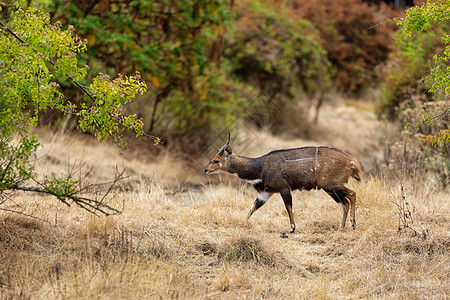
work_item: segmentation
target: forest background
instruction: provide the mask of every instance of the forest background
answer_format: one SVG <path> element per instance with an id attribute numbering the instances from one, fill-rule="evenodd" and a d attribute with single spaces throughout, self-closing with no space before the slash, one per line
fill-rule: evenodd
<path id="1" fill-rule="evenodd" d="M 149 294 L 146 280 L 155 273 L 156 295 L 176 296 L 187 291 L 190 296 L 220 292 L 225 296 L 298 295 L 311 296 L 310 290 L 318 296 L 368 295 L 375 290 L 380 297 L 415 297 L 423 289 L 432 296 L 445 296 L 448 292 L 445 278 L 436 269 L 448 270 L 448 218 L 438 208 L 446 210 L 449 182 L 448 34 L 450 25 L 447 9 L 434 23 L 425 18 L 416 23 L 421 25 L 409 31 L 407 22 L 419 13 L 403 20 L 404 9 L 378 1 L 343 0 L 333 1 L 110 1 L 41 1 L 1 1 L 2 41 L 2 87 L 9 92 L 13 81 L 18 88 L 15 93 L 2 93 L 2 113 L 0 209 L 8 214 L 2 220 L 0 286 L 7 296 L 34 295 L 38 286 L 41 297 L 52 295 L 117 295 L 118 288 L 104 288 L 123 280 L 107 281 L 111 274 L 136 282 L 144 296 Z M 360 237 L 332 235 L 333 223 L 304 218 L 311 228 L 286 242 L 288 251 L 282 247 L 277 235 L 265 241 L 266 233 L 280 230 L 283 214 L 267 212 L 258 219 L 262 227 L 241 223 L 237 212 L 245 208 L 237 200 L 250 193 L 244 186 L 238 186 L 239 193 L 230 192 L 236 185 L 221 178 L 207 181 L 186 175 L 201 171 L 198 166 L 221 146 L 228 132 L 232 132 L 239 149 L 244 149 L 250 131 L 276 144 L 294 145 L 285 141 L 317 141 L 329 135 L 319 124 L 321 113 L 337 125 L 357 117 L 347 114 L 348 120 L 339 120 L 339 99 L 347 99 L 362 118 L 375 108 L 378 118 L 390 126 L 389 140 L 382 141 L 383 156 L 374 156 L 375 141 L 363 147 L 339 134 L 346 151 L 355 153 L 365 168 L 366 187 L 358 188 L 364 232 Z M 98 173 L 89 170 L 84 177 L 74 163 L 62 179 L 53 175 L 39 179 L 35 175 L 33 155 L 41 145 L 28 129 L 37 126 L 61 133 L 75 150 L 78 142 L 69 137 L 80 129 L 100 139 L 110 139 L 124 151 L 125 146 L 135 152 L 130 159 L 162 161 L 165 167 L 150 165 L 159 173 L 150 175 L 135 165 L 130 171 L 146 175 L 119 188 L 105 188 L 111 202 L 104 203 L 96 190 L 93 203 L 82 195 L 101 188 L 96 184 L 81 185 L 81 180 Z M 9 195 L 9 190 L 48 192 L 69 206 L 70 200 L 91 212 L 119 213 L 122 200 L 127 213 L 109 219 L 83 219 L 79 212 L 55 208 L 39 198 Z M 320 274 L 347 274 L 348 264 L 340 259 L 366 245 L 368 240 L 374 241 L 368 260 L 358 254 L 351 262 L 361 267 L 364 273 L 352 273 L 344 290 L 340 290 L 340 275 L 330 280 Z M 303 290 L 282 290 L 283 286 L 266 286 L 247 272 L 288 283 L 287 273 L 312 284 Z M 398 219 L 389 214 L 392 210 L 384 187 L 393 181 L 400 183 L 394 206 Z M 420 237 L 398 240 L 389 233 L 398 220 L 398 229 Z M 91 281 L 92 290 L 80 291 L 78 272 L 100 281 Z M 410 197 L 426 203 L 415 210 L 406 202 L 405 189 Z M 11 209 L 21 214 L 32 215 L 41 221 L 8 217 Z M 311 250 L 309 261 L 298 263 L 288 258 L 302 255 Z M 125 128 L 141 136 L 145 131 L 158 139 L 135 138 Z M 306 196 L 305 209 L 317 210 L 315 202 Z M 413 215 L 432 229 L 414 226 Z M 192 235 L 189 228 L 199 232 L 212 232 L 211 237 Z M 7 26 L 30 46 L 25 46 L 8 32 Z M 41 280 L 29 275 L 43 271 L 49 275 Z M 65 164 L 50 156 L 47 166 Z M 117 171 L 112 186 L 121 181 L 124 173 Z M 189 286 L 181 279 L 190 277 L 196 285 Z M 67 254 L 73 266 L 60 263 Z M 51 60 L 32 64 L 31 57 Z M 44 257 L 50 253 L 58 259 L 52 263 Z M 213 210 L 211 200 L 225 204 Z M 321 260 L 324 256 L 330 258 L 330 264 L 323 266 Z M 260 150 L 267 148 L 267 142 L 257 141 Z M 32 188 L 20 185 L 31 181 L 38 185 Z M 398 30 L 397 21 L 401 21 L 406 30 Z M 13 21 L 16 16 L 29 16 L 21 21 Z M 319 206 L 328 219 L 327 206 Z M 410 277 L 408 268 L 420 275 Z M 385 242 L 380 232 L 389 232 Z M 172 156 L 169 163 L 164 157 L 168 152 Z M 142 212 L 151 208 L 151 217 Z M 44 142 L 49 133 L 39 135 Z M 44 90 L 39 83 L 50 83 Z M 60 244 L 67 235 L 70 242 Z M 439 1 L 445 9 L 449 2 Z M 60 30 L 66 34 L 51 36 Z M 386 263 L 377 269 L 380 260 Z M 342 237 L 346 245 L 339 246 Z"/>
<path id="2" fill-rule="evenodd" d="M 126 113 L 145 121 L 140 129 L 162 138 L 166 148 L 191 153 L 203 153 L 242 121 L 247 125 L 292 137 L 312 138 L 316 133 L 314 129 L 322 104 L 333 99 L 337 95 L 343 95 L 375 103 L 379 118 L 400 122 L 399 133 L 405 124 L 416 124 L 408 128 L 410 144 L 419 148 L 425 164 L 443 176 L 444 182 L 449 178 L 444 169 L 448 167 L 448 143 L 435 143 L 429 148 L 433 136 L 448 137 L 446 117 L 432 124 L 417 124 L 424 114 L 431 118 L 448 111 L 445 101 L 447 92 L 432 91 L 423 80 L 429 70 L 436 64 L 433 56 L 443 52 L 445 45 L 440 39 L 448 29 L 448 22 L 439 22 L 407 39 L 397 30 L 396 17 L 401 17 L 403 7 L 356 0 L 345 1 L 239 1 L 90 1 L 25 1 L 23 5 L 38 5 L 40 10 L 49 13 L 49 23 L 60 23 L 61 29 L 74 27 L 86 50 L 77 55 L 78 66 L 89 65 L 89 71 L 80 84 L 85 86 L 100 74 L 106 74 L 111 77 L 139 73 L 142 80 L 148 84 L 148 90 L 124 107 Z M 66 98 L 76 105 L 84 102 L 85 93 L 65 78 L 55 78 Z M 39 113 L 40 123 L 60 124 L 62 114 L 50 109 Z M 12 10 L 5 4 L 2 15 L 6 21 Z M 75 128 L 78 122 L 72 119 L 67 126 Z M 310 110 L 316 110 L 312 119 Z M 408 157 L 412 162 L 417 157 Z"/>

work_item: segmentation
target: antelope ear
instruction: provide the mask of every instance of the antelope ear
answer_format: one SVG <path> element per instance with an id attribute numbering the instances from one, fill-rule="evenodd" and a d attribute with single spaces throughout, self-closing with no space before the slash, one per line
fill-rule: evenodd
<path id="1" fill-rule="evenodd" d="M 232 149 L 230 145 L 226 145 L 226 147 L 224 149 L 225 155 L 226 157 L 232 154 Z"/>

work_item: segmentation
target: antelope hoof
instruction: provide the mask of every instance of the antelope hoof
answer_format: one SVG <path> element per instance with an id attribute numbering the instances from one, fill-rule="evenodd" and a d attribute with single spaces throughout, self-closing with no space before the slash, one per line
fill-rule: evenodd
<path id="1" fill-rule="evenodd" d="M 294 233 L 295 229 L 295 225 L 293 225 L 290 230 L 290 233 Z"/>

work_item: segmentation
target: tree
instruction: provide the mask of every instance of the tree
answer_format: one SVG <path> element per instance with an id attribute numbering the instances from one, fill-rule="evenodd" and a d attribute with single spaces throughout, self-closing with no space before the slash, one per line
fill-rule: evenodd
<path id="1" fill-rule="evenodd" d="M 428 30 L 433 24 L 441 24 L 450 20 L 450 2 L 445 0 L 435 1 L 428 1 L 420 6 L 414 6 L 407 11 L 405 17 L 398 20 L 398 25 L 400 25 L 404 38 L 409 38 L 415 33 Z M 434 56 L 435 65 L 430 72 L 432 77 L 426 78 L 426 82 L 431 84 L 431 91 L 435 92 L 442 91 L 448 95 L 450 92 L 450 35 L 446 33 L 441 38 L 442 43 L 446 46 L 443 52 Z"/>
<path id="2" fill-rule="evenodd" d="M 231 75 L 253 87 L 258 94 L 257 99 L 254 104 L 254 112 L 247 117 L 256 125 L 260 127 L 268 127 L 275 133 L 290 131 L 300 135 L 307 134 L 309 125 L 308 111 L 312 104 L 314 98 L 319 98 L 317 112 L 323 98 L 323 94 L 332 89 L 332 66 L 327 58 L 327 54 L 320 44 L 319 33 L 312 23 L 304 19 L 294 18 L 286 12 L 274 10 L 272 6 L 259 1 L 243 1 L 236 6 L 238 16 L 235 25 L 228 33 L 225 42 L 224 56 L 230 63 Z M 293 111 L 295 119 L 287 117 L 287 111 Z M 286 112 L 281 115 L 280 111 Z"/>
<path id="3" fill-rule="evenodd" d="M 143 135 L 143 122 L 134 115 L 126 116 L 122 113 L 124 105 L 132 100 L 135 95 L 145 92 L 147 88 L 145 82 L 141 80 L 139 73 L 133 76 L 120 75 L 112 80 L 104 74 L 94 78 L 89 85 L 85 85 L 88 67 L 79 67 L 76 54 L 86 50 L 86 42 L 74 34 L 74 28 L 69 26 L 67 30 L 62 30 L 59 23 L 50 24 L 49 15 L 41 12 L 35 7 L 27 7 L 20 2 L 7 7 L 11 20 L 0 22 L 0 173 L 0 206 L 5 200 L 5 192 L 9 190 L 23 190 L 51 194 L 69 206 L 69 201 L 91 212 L 99 212 L 107 214 L 120 212 L 107 204 L 106 197 L 111 191 L 111 186 L 102 194 L 96 193 L 86 196 L 87 191 L 92 189 L 92 185 L 82 188 L 80 182 L 84 178 L 75 180 L 72 172 L 61 177 L 53 176 L 46 176 L 40 182 L 31 161 L 35 152 L 40 145 L 38 138 L 34 135 L 32 129 L 38 125 L 39 114 L 49 109 L 72 115 L 77 119 L 78 129 L 91 132 L 98 138 L 110 140 L 120 147 L 126 146 L 122 136 L 124 130 L 133 130 L 137 136 Z M 65 98 L 57 80 L 63 82 L 71 82 L 83 91 L 86 100 L 77 106 Z M 123 171 L 117 173 L 116 178 L 111 182 L 112 186 L 123 177 Z M 29 181 L 34 181 L 37 186 L 29 186 Z M 0 2 L 0 9 L 7 6 Z"/>
<path id="4" fill-rule="evenodd" d="M 407 11 L 405 17 L 398 20 L 398 24 L 401 28 L 401 32 L 406 40 L 416 33 L 426 31 L 435 24 L 441 24 L 450 21 L 450 1 L 429 1 L 419 6 L 414 6 Z M 445 46 L 442 52 L 434 55 L 434 65 L 430 71 L 430 76 L 423 78 L 426 84 L 431 86 L 430 91 L 434 93 L 443 92 L 445 100 L 450 93 L 450 34 L 444 33 L 441 38 L 441 41 Z M 447 128 L 441 130 L 435 135 L 429 135 L 424 138 L 424 142 L 437 146 L 441 144 L 450 144 L 450 130 Z M 429 123 L 446 115 L 450 114 L 450 106 L 446 105 L 446 108 L 439 114 L 435 116 L 425 113 L 419 122 L 419 124 Z"/>
<path id="5" fill-rule="evenodd" d="M 54 20 L 61 20 L 63 27 L 73 23 L 79 33 L 86 35 L 89 48 L 80 58 L 94 67 L 93 73 L 107 68 L 112 73 L 141 71 L 143 77 L 149 84 L 149 92 L 130 108 L 148 121 L 149 130 L 163 132 L 167 138 L 173 137 L 177 144 L 189 147 L 193 144 L 204 145 L 203 141 L 212 137 L 219 127 L 222 131 L 228 119 L 233 118 L 241 112 L 244 104 L 238 95 L 241 91 L 238 85 L 228 79 L 221 63 L 222 53 L 222 45 L 227 26 L 232 19 L 231 6 L 234 1 L 226 0 L 181 0 L 173 1 L 157 0 L 125 1 L 77 0 L 73 1 L 53 0 L 47 8 Z"/>
<path id="6" fill-rule="evenodd" d="M 448 187 L 448 182 L 450 166 L 450 115 L 449 96 L 450 54 L 448 33 L 450 29 L 450 1 L 429 1 L 419 6 L 415 6 L 407 11 L 405 17 L 397 20 L 400 29 L 397 33 L 395 49 L 388 64 L 383 92 L 384 99 L 378 108 L 379 115 L 384 116 L 392 120 L 398 119 L 404 125 L 399 142 L 395 143 L 392 147 L 392 159 L 405 166 L 405 171 L 413 173 L 419 173 L 425 178 L 424 174 L 427 173 L 439 181 L 444 188 Z"/>

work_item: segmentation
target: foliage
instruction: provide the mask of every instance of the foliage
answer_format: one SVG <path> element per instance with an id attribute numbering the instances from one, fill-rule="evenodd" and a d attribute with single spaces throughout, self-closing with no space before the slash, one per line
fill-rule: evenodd
<path id="1" fill-rule="evenodd" d="M 184 137 L 196 134 L 200 140 L 210 135 L 216 123 L 224 125 L 224 120 L 240 112 L 233 109 L 240 101 L 233 93 L 239 90 L 239 85 L 231 84 L 224 75 L 221 59 L 223 37 L 232 16 L 230 1 L 220 0 L 196 1 L 192 0 L 172 1 L 155 0 L 133 1 L 95 1 L 79 0 L 67 2 L 62 0 L 56 0 L 48 7 L 53 19 L 61 20 L 65 24 L 74 24 L 80 34 L 87 37 L 88 51 L 79 58 L 93 66 L 93 71 L 106 70 L 108 74 L 127 73 L 139 70 L 145 80 L 152 83 L 147 94 L 129 108 L 148 120 L 149 130 L 162 132 L 167 136 L 176 137 L 179 144 Z"/>
<path id="2" fill-rule="evenodd" d="M 331 86 L 330 76 L 331 66 L 326 57 L 326 53 L 319 44 L 317 40 L 318 31 L 305 19 L 294 19 L 284 14 L 280 14 L 270 9 L 264 4 L 258 1 L 252 1 L 239 6 L 239 17 L 233 31 L 228 35 L 225 55 L 231 62 L 233 68 L 232 73 L 236 75 L 242 80 L 249 82 L 258 87 L 261 91 L 273 96 L 278 93 L 286 95 L 288 99 L 298 101 L 301 93 L 311 94 L 321 89 L 325 90 Z"/>
<path id="3" fill-rule="evenodd" d="M 383 92 L 384 98 L 378 109 L 381 116 L 385 116 L 391 119 L 398 119 L 405 124 L 401 144 L 394 147 L 393 155 L 404 157 L 408 168 L 415 170 L 422 170 L 424 174 L 428 171 L 437 176 L 444 187 L 448 185 L 450 162 L 450 151 L 449 110 L 448 99 L 450 76 L 450 47 L 448 33 L 450 26 L 450 5 L 448 1 L 428 1 L 420 6 L 415 6 L 408 10 L 405 17 L 398 20 L 400 28 L 396 38 L 396 49 L 387 68 L 386 83 Z"/>
<path id="4" fill-rule="evenodd" d="M 258 126 L 268 126 L 274 132 L 286 132 L 304 134 L 302 127 L 307 123 L 307 110 L 317 95 L 329 91 L 332 87 L 331 76 L 333 69 L 327 58 L 326 53 L 319 43 L 319 34 L 312 24 L 305 19 L 292 18 L 289 14 L 277 12 L 264 2 L 251 0 L 239 2 L 236 6 L 237 15 L 236 22 L 225 38 L 224 56 L 230 63 L 230 73 L 241 82 L 248 84 L 257 92 L 253 102 L 249 119 Z M 294 111 L 295 118 L 287 117 L 286 111 Z"/>
<path id="5" fill-rule="evenodd" d="M 79 60 L 90 65 L 94 75 L 100 70 L 110 75 L 140 71 L 145 81 L 150 82 L 149 92 L 132 104 L 128 105 L 127 109 L 148 121 L 149 130 L 163 133 L 168 140 L 180 145 L 191 144 L 193 136 L 200 141 L 209 138 L 215 133 L 230 125 L 230 120 L 245 116 L 251 111 L 250 106 L 258 110 L 272 104 L 272 99 L 265 100 L 257 95 L 262 91 L 268 99 L 276 93 L 277 97 L 297 100 L 306 94 L 310 96 L 331 89 L 330 76 L 335 76 L 341 90 L 356 91 L 376 79 L 375 66 L 384 61 L 390 42 L 390 29 L 383 27 L 372 30 L 366 29 L 380 21 L 377 10 L 355 0 L 350 9 L 347 1 L 320 1 L 294 2 L 281 5 L 277 2 L 217 0 L 197 1 L 192 0 L 170 1 L 159 0 L 125 1 L 76 0 L 72 1 L 56 0 L 50 2 L 47 8 L 53 20 L 60 20 L 64 25 L 73 24 L 79 33 L 87 38 L 88 51 L 78 56 Z M 259 22 L 261 33 L 240 26 L 246 22 Z M 252 77 L 241 72 L 251 70 L 250 63 L 256 63 Z M 324 21 L 332 20 L 332 26 L 325 25 Z M 246 38 L 252 38 L 252 43 L 245 44 Z M 233 78 L 229 73 L 239 74 Z M 72 98 L 78 96 L 73 91 Z"/>
<path id="6" fill-rule="evenodd" d="M 431 1 L 429 0 L 420 6 L 415 6 L 408 10 L 405 17 L 398 20 L 398 25 L 402 28 L 401 32 L 405 38 L 410 38 L 415 33 L 426 31 L 432 28 L 436 24 L 449 24 L 450 16 L 450 1 Z M 442 53 L 434 55 L 434 61 L 435 65 L 430 72 L 431 76 L 426 79 L 426 83 L 431 85 L 431 91 L 433 92 L 442 91 L 447 94 L 450 93 L 450 67 L 449 63 L 450 59 L 450 37 L 448 33 L 441 34 L 441 42 L 446 46 Z"/>
<path id="7" fill-rule="evenodd" d="M 321 44 L 327 53 L 328 59 L 336 69 L 334 79 L 338 88 L 342 91 L 350 93 L 357 93 L 374 86 L 381 80 L 376 68 L 388 59 L 388 54 L 392 48 L 393 35 L 395 27 L 388 23 L 376 26 L 386 19 L 393 18 L 397 13 L 385 5 L 377 6 L 371 6 L 359 0 L 303 0 L 287 1 L 284 5 L 280 5 L 278 1 L 272 0 L 274 9 L 287 11 L 293 19 L 304 18 L 310 21 L 320 32 Z"/>
<path id="8" fill-rule="evenodd" d="M 424 102 L 424 95 L 419 93 L 412 96 L 410 102 L 401 104 L 399 112 L 402 123 L 407 123 L 416 124 L 413 126 L 405 126 L 400 138 L 388 147 L 390 155 L 389 160 L 389 166 L 404 165 L 406 175 L 418 175 L 422 180 L 429 179 L 437 179 L 437 181 L 442 188 L 448 188 L 450 164 L 450 150 L 449 135 L 450 121 L 449 114 L 444 114 L 438 118 L 434 118 L 424 119 L 424 116 L 439 116 L 448 106 L 447 101 L 428 102 Z M 434 138 L 439 136 L 439 142 Z"/>
<path id="9" fill-rule="evenodd" d="M 98 139 L 110 139 L 122 148 L 125 144 L 121 136 L 125 128 L 132 130 L 138 135 L 142 134 L 143 122 L 134 115 L 128 116 L 123 115 L 123 106 L 139 93 L 146 91 L 146 84 L 140 78 L 139 74 L 130 77 L 120 76 L 112 81 L 106 76 L 94 77 L 89 87 L 78 83 L 86 80 L 87 67 L 79 67 L 76 54 L 86 50 L 86 43 L 75 34 L 72 26 L 63 31 L 59 23 L 51 24 L 49 15 L 43 13 L 34 7 L 25 8 L 16 2 L 17 6 L 8 6 L 12 18 L 6 23 L 1 22 L 0 57 L 1 92 L 0 97 L 0 151 L 1 155 L 0 176 L 0 191 L 19 189 L 47 193 L 57 196 L 60 200 L 71 199 L 77 204 L 89 210 L 111 209 L 96 202 L 97 208 L 80 205 L 81 198 L 74 196 L 78 182 L 63 177 L 44 180 L 46 188 L 33 188 L 22 186 L 30 179 L 37 180 L 32 161 L 33 156 L 40 144 L 38 140 L 33 134 L 33 128 L 37 126 L 40 112 L 51 109 L 75 116 L 80 130 L 92 132 Z M 55 79 L 74 82 L 87 96 L 87 101 L 77 105 L 67 100 Z"/>
<path id="10" fill-rule="evenodd" d="M 392 52 L 390 60 L 384 69 L 385 79 L 382 94 L 383 98 L 378 107 L 378 114 L 389 119 L 394 120 L 399 116 L 400 112 L 399 110 L 400 106 L 405 107 L 411 107 L 414 105 L 411 99 L 414 94 L 423 94 L 423 101 L 429 101 L 440 95 L 434 95 L 430 93 L 427 86 L 420 79 L 432 68 L 433 64 L 432 56 L 441 46 L 439 39 L 435 37 L 444 31 L 445 27 L 436 27 L 431 30 L 418 33 L 413 38 L 404 39 L 403 34 L 399 33 L 396 35 L 395 44 L 396 49 Z"/>

